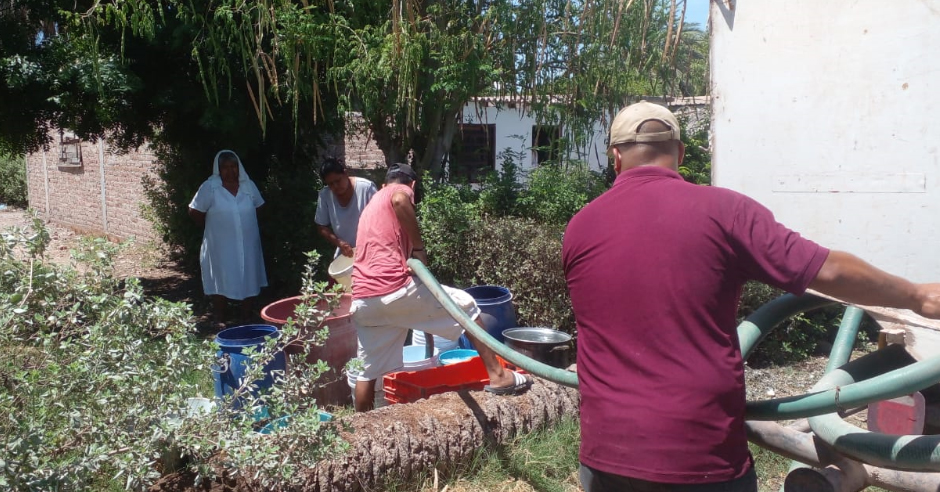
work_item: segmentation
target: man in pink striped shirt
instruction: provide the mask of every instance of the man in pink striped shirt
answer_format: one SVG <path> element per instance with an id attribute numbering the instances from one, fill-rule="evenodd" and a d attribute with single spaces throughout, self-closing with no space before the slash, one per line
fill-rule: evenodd
<path id="1" fill-rule="evenodd" d="M 364 361 L 364 368 L 357 381 L 355 391 L 357 412 L 372 410 L 376 378 L 403 367 L 402 348 L 409 329 L 418 330 L 455 341 L 464 331 L 438 302 L 423 283 L 412 275 L 406 261 L 412 257 L 428 263 L 415 212 L 414 191 L 417 175 L 408 164 L 395 164 L 389 168 L 385 185 L 372 199 L 360 217 L 352 278 L 353 318 L 359 337 L 358 357 Z M 467 334 L 476 347 L 487 370 L 491 384 L 484 389 L 495 394 L 518 394 L 528 389 L 532 382 L 530 378 L 504 368 L 499 363 L 493 351 Z M 479 316 L 480 310 L 471 296 L 464 291 L 444 286 L 450 296 L 467 314 L 482 326 Z"/>

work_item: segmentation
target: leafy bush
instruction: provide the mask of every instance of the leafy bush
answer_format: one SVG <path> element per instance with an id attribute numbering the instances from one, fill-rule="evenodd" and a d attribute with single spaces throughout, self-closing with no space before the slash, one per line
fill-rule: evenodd
<path id="1" fill-rule="evenodd" d="M 684 130 L 681 135 L 682 141 L 685 146 L 685 156 L 682 164 L 679 169 L 679 173 L 688 181 L 696 184 L 707 185 L 711 184 L 711 156 L 708 137 L 709 125 L 701 124 L 697 126 L 689 125 L 689 118 L 683 118 L 681 125 Z"/>
<path id="2" fill-rule="evenodd" d="M 506 286 L 513 294 L 513 300 L 519 326 L 547 326 L 574 334 L 574 321 L 561 260 L 561 252 L 563 225 L 540 224 L 537 220 L 515 217 L 491 218 L 487 216 L 477 220 L 468 237 L 470 242 L 463 251 L 463 261 L 460 273 L 465 285 L 489 284 Z"/>
<path id="3" fill-rule="evenodd" d="M 564 225 L 585 205 L 605 191 L 607 187 L 605 177 L 601 174 L 591 170 L 579 163 L 569 163 L 568 167 L 557 164 L 543 165 L 531 171 L 528 177 L 528 182 L 518 201 L 519 215 L 534 218 L 542 223 L 549 224 Z"/>
<path id="4" fill-rule="evenodd" d="M 561 260 L 561 241 L 564 228 L 574 214 L 607 188 L 605 177 L 577 163 L 543 165 L 530 172 L 525 182 L 520 182 L 516 165 L 517 155 L 508 150 L 499 155 L 503 160 L 502 172 L 491 175 L 477 190 L 468 185 L 429 184 L 419 205 L 419 220 L 429 256 L 430 268 L 440 282 L 457 286 L 488 284 L 501 285 L 513 291 L 518 323 L 527 326 L 548 326 L 574 333 L 574 325 Z"/>
<path id="5" fill-rule="evenodd" d="M 425 193 L 418 207 L 418 217 L 422 234 L 427 250 L 432 271 L 440 282 L 452 285 L 456 285 L 469 281 L 465 272 L 465 261 L 468 248 L 472 247 L 470 236 L 473 228 L 479 226 L 480 213 L 477 201 L 479 195 L 469 187 L 444 184 L 430 184 L 425 189 Z"/>
<path id="6" fill-rule="evenodd" d="M 332 431 L 320 424 L 318 412 L 308 396 L 326 364 L 305 365 L 305 353 L 291 361 L 291 372 L 274 375 L 280 383 L 268 392 L 254 392 L 262 367 L 282 346 L 299 338 L 298 326 L 318 327 L 328 312 L 316 309 L 326 284 L 310 282 L 317 255 L 305 269 L 304 297 L 297 322 L 289 321 L 281 337 L 254 353 L 242 387 L 220 402 L 221 411 L 187 416 L 187 399 L 206 387 L 217 346 L 193 336 L 189 306 L 145 297 L 136 279 L 118 280 L 112 276 L 112 258 L 118 247 L 101 241 L 89 241 L 73 255 L 78 269 L 47 263 L 42 256 L 50 236 L 35 217 L 32 229 L 4 231 L 0 245 L 0 396 L 0 488 L 16 490 L 100 490 L 106 488 L 143 489 L 187 455 L 191 468 L 205 479 L 221 466 L 229 474 L 248 473 L 264 487 L 288 485 L 299 480 L 299 472 L 343 446 Z M 262 406 L 272 416 L 291 415 L 290 425 L 266 437 L 254 433 Z M 322 332 L 301 343 L 306 351 L 326 335 Z M 231 403 L 237 397 L 248 411 L 234 411 Z"/>
<path id="7" fill-rule="evenodd" d="M 20 157 L 10 157 L 0 154 L 0 204 L 4 204 L 25 207 L 27 203 L 26 170 L 24 159 Z"/>

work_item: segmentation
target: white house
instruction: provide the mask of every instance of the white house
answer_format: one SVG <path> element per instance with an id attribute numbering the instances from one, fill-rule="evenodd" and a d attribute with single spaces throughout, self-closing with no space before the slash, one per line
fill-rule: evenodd
<path id="1" fill-rule="evenodd" d="M 511 155 L 522 174 L 547 160 L 559 157 L 553 144 L 565 134 L 565 129 L 555 125 L 540 124 L 526 103 L 514 98 L 502 97 L 479 97 L 465 105 L 450 157 L 451 176 L 476 181 L 482 173 L 488 170 L 501 170 L 505 156 Z M 608 162 L 606 151 L 609 130 L 608 125 L 613 115 L 600 115 L 594 126 L 594 131 L 582 145 L 568 147 L 567 159 L 584 162 L 591 169 L 599 171 L 606 169 Z M 709 102 L 707 95 L 693 98 L 643 98 L 669 107 L 678 113 L 686 113 L 695 118 L 706 118 Z"/>

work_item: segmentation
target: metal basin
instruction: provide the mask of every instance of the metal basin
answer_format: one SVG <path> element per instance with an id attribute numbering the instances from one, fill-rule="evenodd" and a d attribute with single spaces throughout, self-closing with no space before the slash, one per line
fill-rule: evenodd
<path id="1" fill-rule="evenodd" d="M 571 336 L 563 332 L 549 328 L 535 327 L 509 328 L 503 332 L 506 345 L 516 351 L 533 359 L 558 368 L 566 368 L 569 364 Z"/>

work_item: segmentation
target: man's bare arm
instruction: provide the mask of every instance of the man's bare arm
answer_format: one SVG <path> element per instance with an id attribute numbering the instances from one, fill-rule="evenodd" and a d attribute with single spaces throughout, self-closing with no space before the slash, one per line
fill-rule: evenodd
<path id="1" fill-rule="evenodd" d="M 404 233 L 409 237 L 413 246 L 413 256 L 427 264 L 427 258 L 420 232 L 416 216 L 415 208 L 409 196 L 402 192 L 393 193 L 392 200 L 392 205 L 396 215 Z"/>
<path id="2" fill-rule="evenodd" d="M 810 284 L 809 288 L 854 304 L 891 307 L 912 310 L 923 316 L 931 318 L 940 318 L 940 284 L 915 284 L 903 278 L 889 274 L 869 264 L 856 256 L 846 252 L 832 250 L 816 277 Z"/>

